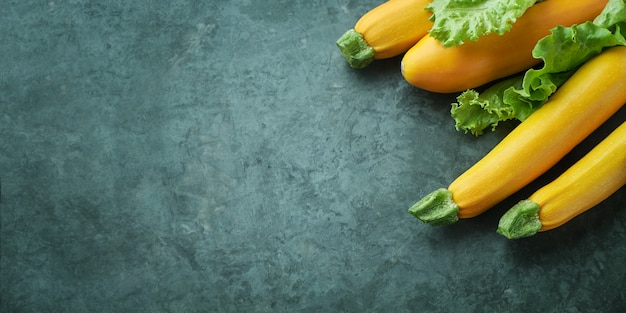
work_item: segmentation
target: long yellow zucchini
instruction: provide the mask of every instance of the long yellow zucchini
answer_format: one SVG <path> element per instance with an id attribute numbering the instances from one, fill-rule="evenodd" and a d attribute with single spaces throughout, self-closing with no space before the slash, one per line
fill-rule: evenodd
<path id="1" fill-rule="evenodd" d="M 538 190 L 527 199 L 521 201 L 504 214 L 499 223 L 497 232 L 510 239 L 514 239 L 532 236 L 536 233 L 556 228 L 595 206 L 610 196 L 626 184 L 626 122 L 624 122 L 600 143 L 587 154 L 555 180 Z"/>
<path id="2" fill-rule="evenodd" d="M 550 34 L 550 30 L 558 25 L 569 26 L 592 20 L 599 14 L 606 5 L 609 0 L 548 0 L 534 5 L 527 10 L 513 25 L 509 32 L 502 35 L 492 34 L 481 37 L 476 41 L 471 41 L 461 45 L 445 48 L 435 39 L 428 35 L 422 38 L 417 44 L 407 51 L 402 60 L 402 73 L 407 82 L 419 88 L 434 92 L 445 93 L 458 92 L 477 87 L 498 79 L 520 72 L 538 64 L 540 60 L 532 57 L 532 51 L 538 40 Z"/>
<path id="3" fill-rule="evenodd" d="M 397 56 L 405 52 L 427 34 L 433 24 L 429 19 L 431 15 L 430 11 L 425 10 L 426 5 L 432 0 L 390 0 L 369 11 L 358 20 L 353 29 L 349 30 L 340 37 L 336 43 L 341 53 L 351 66 L 356 69 L 365 67 L 375 59 L 384 59 Z"/>
<path id="4" fill-rule="evenodd" d="M 409 212 L 422 221 L 435 225 L 449 224 L 455 222 L 460 218 L 469 218 L 479 215 L 531 182 L 550 168 L 623 106 L 626 101 L 626 46 L 620 46 L 606 50 L 580 67 L 568 81 L 559 88 L 549 101 L 523 121 L 484 157 L 450 184 L 447 189 L 443 188 L 428 195 L 410 208 Z"/>

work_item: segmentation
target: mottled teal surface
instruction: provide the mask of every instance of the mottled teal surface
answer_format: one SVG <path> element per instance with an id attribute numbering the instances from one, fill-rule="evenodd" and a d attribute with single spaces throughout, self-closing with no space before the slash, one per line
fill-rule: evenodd
<path id="1" fill-rule="evenodd" d="M 591 211 L 559 229 L 514 242 L 495 233 L 499 217 L 507 208 L 537 187 L 536 183 L 482 216 L 437 229 L 423 224 L 408 214 L 407 208 L 427 193 L 450 182 L 497 143 L 514 124 L 478 138 L 456 132 L 448 112 L 455 95 L 436 95 L 408 86 L 399 73 L 400 58 L 377 62 L 361 72 L 349 69 L 333 42 L 379 1 L 305 1 L 301 0 L 235 1 L 30 1 L 0 0 L 0 58 L 1 312 L 585 312 L 626 312 L 626 196 L 623 189 Z M 623 109 L 610 125 L 624 121 Z"/>

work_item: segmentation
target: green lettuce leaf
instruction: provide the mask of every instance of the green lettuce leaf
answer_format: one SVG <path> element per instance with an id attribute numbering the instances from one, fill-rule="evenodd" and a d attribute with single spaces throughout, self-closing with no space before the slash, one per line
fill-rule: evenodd
<path id="1" fill-rule="evenodd" d="M 429 34 L 447 47 L 463 44 L 467 40 L 476 40 L 481 36 L 493 33 L 501 35 L 510 30 L 514 22 L 531 6 L 540 1 L 534 0 L 434 0 L 425 7 L 432 12 L 431 20 L 434 24 Z"/>
<path id="2" fill-rule="evenodd" d="M 626 22 L 626 1 L 622 0 L 610 0 L 607 4 L 603 12 L 594 20 L 594 24 L 602 27 L 609 28 L 620 23 Z"/>
<path id="3" fill-rule="evenodd" d="M 594 21 L 568 27 L 559 26 L 553 29 L 549 35 L 539 41 L 533 51 L 533 56 L 543 60 L 543 67 L 538 69 L 530 69 L 523 74 L 503 81 L 492 86 L 480 94 L 473 90 L 466 91 L 456 98 L 458 102 L 452 104 L 451 114 L 455 121 L 457 130 L 471 133 L 477 136 L 483 133 L 485 129 L 490 128 L 495 129 L 499 122 L 514 119 L 522 121 L 544 104 L 553 93 L 574 74 L 580 66 L 609 47 L 620 45 L 626 45 L 626 0 L 610 0 L 603 11 Z"/>
<path id="4" fill-rule="evenodd" d="M 516 76 L 497 83 L 483 93 L 479 93 L 474 90 L 468 90 L 462 93 L 457 99 L 458 103 L 452 103 L 451 115 L 456 122 L 457 130 L 462 130 L 468 131 L 477 136 L 482 135 L 485 129 L 490 128 L 495 129 L 499 122 L 514 119 L 518 116 L 525 114 L 517 110 L 524 110 L 524 106 L 517 109 L 504 103 L 502 95 L 504 91 L 512 86 L 521 86 L 523 78 L 522 76 Z"/>

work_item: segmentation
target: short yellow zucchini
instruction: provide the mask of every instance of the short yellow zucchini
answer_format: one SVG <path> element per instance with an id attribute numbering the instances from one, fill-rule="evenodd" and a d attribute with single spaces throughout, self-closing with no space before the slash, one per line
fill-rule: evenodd
<path id="1" fill-rule="evenodd" d="M 606 199 L 626 184 L 626 122 L 624 122 L 600 143 L 587 154 L 556 179 L 538 190 L 527 199 L 521 201 L 504 214 L 499 223 L 497 232 L 511 239 L 521 238 L 531 236 L 536 233 L 556 228 L 595 206 Z"/>
<path id="2" fill-rule="evenodd" d="M 424 8 L 432 0 L 390 0 L 369 11 L 358 20 L 353 29 L 349 30 L 336 41 L 341 53 L 351 66 L 357 69 L 365 67 L 375 59 L 384 59 L 397 56 L 405 52 L 428 33 L 433 24 L 429 19 L 432 14 Z"/>
<path id="3" fill-rule="evenodd" d="M 410 208 L 409 212 L 421 220 L 434 225 L 449 224 L 461 219 L 477 216 L 511 195 L 544 173 L 623 106 L 626 101 L 626 46 L 620 46 L 606 50 L 583 65 L 552 96 L 547 103 L 533 113 L 510 133 L 483 158 L 452 182 L 447 189 L 443 188 L 428 195 Z"/>

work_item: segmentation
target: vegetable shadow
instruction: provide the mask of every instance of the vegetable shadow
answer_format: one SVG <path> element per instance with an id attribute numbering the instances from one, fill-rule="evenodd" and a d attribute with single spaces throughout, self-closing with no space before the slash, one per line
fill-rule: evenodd
<path id="1" fill-rule="evenodd" d="M 380 82 L 380 79 L 383 78 L 395 77 L 402 78 L 401 69 L 401 65 L 402 55 L 391 58 L 371 61 L 373 62 L 364 68 L 360 69 L 353 69 L 345 62 L 346 71 L 351 71 L 353 76 L 359 81 L 364 82 Z"/>

